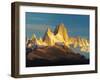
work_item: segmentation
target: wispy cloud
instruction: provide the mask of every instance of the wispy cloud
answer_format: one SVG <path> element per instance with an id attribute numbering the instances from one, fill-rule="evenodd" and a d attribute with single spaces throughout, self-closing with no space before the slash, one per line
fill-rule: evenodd
<path id="1" fill-rule="evenodd" d="M 50 26 L 43 24 L 26 24 L 26 30 L 30 30 L 37 31 L 44 31 Z"/>

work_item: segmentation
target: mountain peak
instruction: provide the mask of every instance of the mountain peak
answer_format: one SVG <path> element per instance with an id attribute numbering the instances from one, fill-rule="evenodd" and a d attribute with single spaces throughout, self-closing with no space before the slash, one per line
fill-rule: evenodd
<path id="1" fill-rule="evenodd" d="M 45 33 L 49 33 L 47 34 L 52 33 L 51 29 L 49 28 L 47 28 L 47 32 Z"/>
<path id="2" fill-rule="evenodd" d="M 36 40 L 36 35 L 34 33 L 31 38 L 31 40 Z"/>
<path id="3" fill-rule="evenodd" d="M 65 25 L 62 23 L 61 23 L 57 26 L 59 27 L 63 27 L 64 29 Z"/>
<path id="4" fill-rule="evenodd" d="M 67 41 L 69 36 L 68 35 L 68 31 L 66 27 L 65 29 L 65 25 L 62 23 L 60 23 L 55 29 L 54 34 L 57 35 L 57 34 L 62 35 L 65 41 Z"/>

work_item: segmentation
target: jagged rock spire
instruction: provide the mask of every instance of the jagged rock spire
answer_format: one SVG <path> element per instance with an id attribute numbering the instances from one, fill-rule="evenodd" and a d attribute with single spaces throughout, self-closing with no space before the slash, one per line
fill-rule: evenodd
<path id="1" fill-rule="evenodd" d="M 67 41 L 69 37 L 68 34 L 68 29 L 66 28 L 65 27 L 63 23 L 62 23 L 60 24 L 56 27 L 56 28 L 54 32 L 55 35 L 58 34 L 62 35 L 65 41 Z"/>
<path id="2" fill-rule="evenodd" d="M 31 38 L 31 40 L 35 40 L 36 39 L 36 35 L 34 33 Z"/>

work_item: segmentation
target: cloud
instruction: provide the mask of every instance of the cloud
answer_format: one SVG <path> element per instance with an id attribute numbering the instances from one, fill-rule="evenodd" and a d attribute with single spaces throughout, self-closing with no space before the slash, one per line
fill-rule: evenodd
<path id="1" fill-rule="evenodd" d="M 42 31 L 40 32 L 46 31 L 49 26 L 44 24 L 26 24 L 26 30 L 30 30 L 37 31 Z"/>

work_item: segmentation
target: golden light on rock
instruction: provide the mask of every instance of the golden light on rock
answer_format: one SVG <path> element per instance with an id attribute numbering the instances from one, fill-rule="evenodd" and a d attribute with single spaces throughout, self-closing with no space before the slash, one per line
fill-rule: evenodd
<path id="1" fill-rule="evenodd" d="M 75 48 L 79 47 L 80 49 L 80 51 L 85 52 L 89 52 L 89 41 L 86 39 L 85 39 L 78 37 L 71 37 L 68 35 L 68 31 L 65 27 L 64 24 L 61 24 L 57 26 L 54 32 L 52 32 L 52 31 L 49 27 L 47 30 L 43 38 L 41 38 L 37 39 L 35 35 L 33 34 L 31 39 L 34 45 L 35 44 L 39 46 L 53 46 L 58 43 L 58 44 L 62 45 L 61 44 L 66 46 L 70 48 L 71 46 L 71 45 Z"/>

